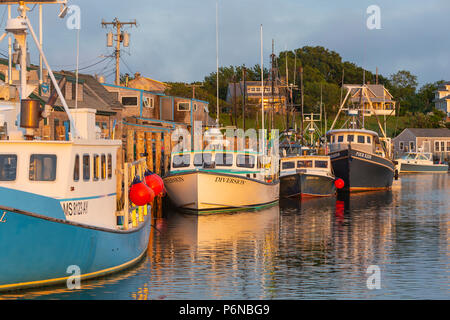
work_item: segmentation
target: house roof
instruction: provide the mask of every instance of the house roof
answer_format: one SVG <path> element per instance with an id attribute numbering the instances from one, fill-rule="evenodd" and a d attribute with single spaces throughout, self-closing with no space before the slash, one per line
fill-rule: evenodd
<path id="1" fill-rule="evenodd" d="M 450 137 L 450 129 L 444 128 L 407 128 L 404 130 L 409 130 L 414 135 L 417 137 Z"/>
<path id="2" fill-rule="evenodd" d="M 370 93 L 372 93 L 373 97 L 372 96 L 371 101 L 376 102 L 380 102 L 384 101 L 387 102 L 392 101 L 393 103 L 393 97 L 391 93 L 383 86 L 385 85 L 375 84 L 368 84 L 364 85 L 366 86 Z M 353 100 L 357 98 L 359 99 L 359 96 L 360 88 L 351 88 L 352 87 L 352 86 L 356 86 L 358 85 L 350 84 L 344 84 L 344 87 L 350 87 L 351 91 L 352 98 Z M 367 101 L 367 99 L 364 95 L 363 99 Z"/>
<path id="3" fill-rule="evenodd" d="M 129 80 L 127 86 L 132 88 L 155 92 L 162 93 L 167 89 L 168 85 L 162 82 L 156 80 L 141 76 L 140 73 L 135 73 L 134 78 L 133 80 Z"/>
<path id="4" fill-rule="evenodd" d="M 76 105 L 80 108 L 93 108 L 99 111 L 108 112 L 114 112 L 123 108 L 123 105 L 115 98 L 114 94 L 106 90 L 103 86 L 94 76 L 86 74 L 79 74 L 78 77 L 80 83 L 83 83 L 83 101 L 78 101 Z M 64 75 L 68 77 L 75 78 L 75 73 L 63 70 L 59 72 L 55 72 L 55 74 Z M 70 109 L 71 108 L 75 107 L 75 100 L 66 100 L 67 103 Z M 56 104 L 58 105 L 63 105 L 58 97 Z"/>

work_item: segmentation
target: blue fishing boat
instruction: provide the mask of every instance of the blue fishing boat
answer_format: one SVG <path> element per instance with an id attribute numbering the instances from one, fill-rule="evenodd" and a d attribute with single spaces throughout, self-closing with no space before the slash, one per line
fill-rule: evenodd
<path id="1" fill-rule="evenodd" d="M 124 182 L 121 191 L 117 184 L 118 178 L 122 173 L 118 168 L 117 153 L 122 141 L 101 138 L 96 132 L 94 109 L 69 109 L 42 50 L 26 13 L 28 9 L 25 4 L 20 7 L 20 17 L 8 19 L 6 31 L 14 35 L 21 51 L 20 86 L 21 101 L 13 109 L 7 108 L 9 113 L 3 116 L 7 124 L 6 139 L 0 141 L 0 291 L 11 290 L 69 282 L 75 276 L 80 280 L 101 276 L 126 268 L 140 260 L 146 253 L 150 231 L 149 203 L 133 206 L 128 199 L 128 187 L 135 172 L 142 175 L 145 169 L 145 160 L 126 164 L 119 180 Z M 38 101 L 27 98 L 32 91 L 27 85 L 26 50 L 26 34 L 31 34 L 49 73 L 53 85 L 63 105 L 70 123 L 70 133 L 68 141 L 39 140 L 34 135 L 43 111 Z M 123 193 L 123 200 L 119 201 L 117 192 Z M 17 120 L 11 115 L 11 111 L 16 114 Z"/>

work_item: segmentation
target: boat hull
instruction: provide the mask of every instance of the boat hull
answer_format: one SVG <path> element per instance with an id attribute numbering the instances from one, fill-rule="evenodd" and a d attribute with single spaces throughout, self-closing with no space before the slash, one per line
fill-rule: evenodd
<path id="1" fill-rule="evenodd" d="M 301 197 L 329 196 L 334 195 L 336 191 L 334 183 L 334 178 L 328 176 L 312 174 L 298 173 L 296 174 L 288 175 L 280 178 L 280 195 L 283 197 L 288 197 L 303 196 Z"/>
<path id="2" fill-rule="evenodd" d="M 0 206 L 0 216 L 3 220 L 0 224 L 0 252 L 4 258 L 0 264 L 0 291 L 4 291 L 66 283 L 71 280 L 77 267 L 80 272 L 80 280 L 103 276 L 127 268 L 140 260 L 145 254 L 148 243 L 151 225 L 149 215 L 139 227 L 131 231 L 112 230 L 89 226 L 15 209 Z"/>
<path id="3" fill-rule="evenodd" d="M 422 164 L 406 163 L 399 163 L 399 173 L 447 173 L 449 168 L 448 165 L 426 165 Z"/>
<path id="4" fill-rule="evenodd" d="M 270 182 L 270 183 L 231 174 L 202 171 L 188 171 L 169 175 L 163 178 L 167 193 L 172 202 L 180 209 L 191 212 L 201 214 L 240 209 L 246 210 L 251 209 L 257 209 L 269 206 L 277 202 L 279 198 L 279 181 Z"/>
<path id="5" fill-rule="evenodd" d="M 340 189 L 340 191 L 359 191 L 374 190 L 389 189 L 392 185 L 395 170 L 393 162 L 385 158 L 380 157 L 376 155 L 367 153 L 352 149 L 347 149 L 331 153 L 330 154 L 333 171 L 336 177 L 344 180 L 344 188 Z"/>

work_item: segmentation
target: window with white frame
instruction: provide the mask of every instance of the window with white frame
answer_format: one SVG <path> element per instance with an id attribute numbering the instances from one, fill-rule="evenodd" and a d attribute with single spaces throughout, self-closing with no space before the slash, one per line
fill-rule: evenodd
<path id="1" fill-rule="evenodd" d="M 143 101 L 143 103 L 144 107 L 149 108 L 154 108 L 154 98 L 152 97 L 145 97 Z"/>
<path id="2" fill-rule="evenodd" d="M 190 102 L 178 102 L 177 105 L 177 110 L 180 111 L 190 111 Z"/>
<path id="3" fill-rule="evenodd" d="M 403 151 L 404 149 L 404 142 L 402 141 L 399 142 L 399 147 L 400 151 Z"/>
<path id="4" fill-rule="evenodd" d="M 409 142 L 409 147 L 410 151 L 414 151 L 415 147 L 415 143 L 412 141 Z"/>
<path id="5" fill-rule="evenodd" d="M 197 111 L 197 103 L 194 103 L 193 106 L 193 110 L 194 112 Z"/>
<path id="6" fill-rule="evenodd" d="M 447 141 L 447 150 L 445 151 L 450 152 L 450 141 Z"/>

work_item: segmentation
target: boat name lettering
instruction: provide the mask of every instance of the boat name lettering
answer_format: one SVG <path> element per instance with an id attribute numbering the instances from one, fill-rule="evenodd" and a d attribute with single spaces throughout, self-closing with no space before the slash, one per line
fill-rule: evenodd
<path id="1" fill-rule="evenodd" d="M 355 156 L 358 157 L 369 159 L 373 158 L 372 157 L 372 155 L 361 152 L 356 152 Z"/>
<path id="2" fill-rule="evenodd" d="M 66 216 L 81 215 L 86 215 L 88 212 L 88 201 L 72 201 L 70 202 L 66 202 L 62 204 L 63 210 Z"/>
<path id="3" fill-rule="evenodd" d="M 171 177 L 173 178 L 169 178 L 164 181 L 167 183 L 172 183 L 183 182 L 184 180 L 184 178 L 182 177 Z"/>
<path id="4" fill-rule="evenodd" d="M 0 219 L 0 223 L 5 223 L 6 222 L 5 215 L 6 217 L 6 212 L 3 212 L 1 215 Z"/>
<path id="5" fill-rule="evenodd" d="M 216 177 L 215 182 L 234 183 L 232 184 L 245 184 L 245 181 L 238 179 L 232 178 L 220 177 Z"/>

